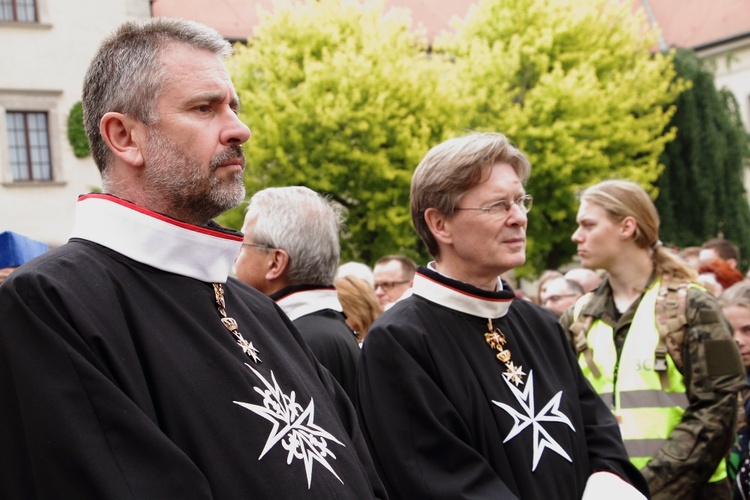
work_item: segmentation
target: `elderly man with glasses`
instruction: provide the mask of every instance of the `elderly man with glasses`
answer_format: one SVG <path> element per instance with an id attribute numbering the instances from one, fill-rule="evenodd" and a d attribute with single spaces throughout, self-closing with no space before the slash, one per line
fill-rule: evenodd
<path id="1" fill-rule="evenodd" d="M 620 498 L 643 498 L 648 489 L 638 470 L 629 462 L 613 415 L 584 379 L 563 332 L 553 316 L 531 302 L 517 299 L 512 288 L 498 276 L 525 263 L 527 216 L 534 200 L 523 187 L 532 169 L 526 157 L 501 134 L 477 133 L 446 141 L 429 151 L 414 173 L 411 185 L 411 216 L 416 229 L 435 261 L 417 269 L 411 295 L 397 303 L 375 322 L 364 345 L 358 373 L 358 407 L 360 422 L 390 498 L 536 498 L 577 499 L 600 498 L 616 490 Z"/>
<path id="2" fill-rule="evenodd" d="M 303 186 L 286 186 L 266 189 L 256 192 L 250 200 L 243 227 L 245 242 L 235 264 L 237 277 L 272 298 L 293 322 L 317 359 L 329 371 L 351 398 L 354 394 L 356 370 L 360 353 L 355 334 L 347 324 L 333 281 L 339 262 L 340 253 L 339 234 L 342 222 L 342 209 L 336 203 Z"/>

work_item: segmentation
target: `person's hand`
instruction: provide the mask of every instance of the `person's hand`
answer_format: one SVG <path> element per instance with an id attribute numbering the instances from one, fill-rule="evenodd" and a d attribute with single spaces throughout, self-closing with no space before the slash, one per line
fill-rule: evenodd
<path id="1" fill-rule="evenodd" d="M 593 473 L 587 481 L 586 486 L 583 493 L 582 500 L 599 500 L 605 498 L 621 500 L 647 500 L 644 495 L 629 483 L 618 476 L 612 473 L 602 471 Z"/>
<path id="2" fill-rule="evenodd" d="M 0 284 L 2 284 L 5 280 L 10 274 L 10 273 L 16 269 L 15 267 L 8 267 L 0 269 Z"/>

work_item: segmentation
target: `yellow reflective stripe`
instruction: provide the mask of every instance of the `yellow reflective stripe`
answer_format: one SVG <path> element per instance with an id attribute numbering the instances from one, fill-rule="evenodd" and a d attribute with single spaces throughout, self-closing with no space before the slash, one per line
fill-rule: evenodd
<path id="1" fill-rule="evenodd" d="M 663 408 L 678 407 L 684 410 L 688 407 L 689 402 L 685 393 L 667 393 L 662 390 L 652 390 L 642 390 L 626 391 L 620 392 L 620 398 L 619 405 L 622 409 L 645 408 Z"/>
<path id="2" fill-rule="evenodd" d="M 645 408 L 619 409 L 617 413 L 620 423 L 620 428 L 623 439 L 666 439 L 670 434 L 676 425 L 680 424 L 684 412 L 681 408 L 673 406 L 668 408 Z"/>
<path id="3" fill-rule="evenodd" d="M 647 463 L 664 445 L 666 443 L 666 439 L 630 439 L 628 440 L 624 440 L 625 447 L 631 461 L 635 465 L 635 460 L 645 458 Z"/>

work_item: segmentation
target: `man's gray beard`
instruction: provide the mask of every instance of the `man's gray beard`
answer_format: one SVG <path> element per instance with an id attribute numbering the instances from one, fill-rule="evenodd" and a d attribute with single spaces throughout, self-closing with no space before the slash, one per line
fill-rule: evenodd
<path id="1" fill-rule="evenodd" d="M 203 167 L 190 158 L 159 132 L 152 129 L 149 133 L 145 154 L 144 177 L 151 191 L 160 193 L 165 203 L 157 204 L 168 207 L 169 215 L 179 220 L 202 225 L 224 212 L 241 204 L 245 197 L 245 189 L 242 171 L 234 174 L 231 180 L 222 180 L 214 175 L 218 167 L 227 160 L 239 157 L 244 158 L 244 153 L 240 145 L 231 145 L 223 152 L 212 158 L 208 174 L 204 173 Z"/>

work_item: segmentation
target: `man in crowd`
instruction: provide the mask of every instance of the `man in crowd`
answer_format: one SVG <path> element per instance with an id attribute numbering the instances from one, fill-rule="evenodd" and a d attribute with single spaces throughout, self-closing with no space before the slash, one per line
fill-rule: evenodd
<path id="1" fill-rule="evenodd" d="M 722 238 L 717 238 L 706 241 L 702 245 L 699 254 L 699 264 L 705 264 L 717 259 L 725 260 L 731 268 L 735 269 L 739 268 L 740 258 L 739 248 L 730 241 Z"/>
<path id="2" fill-rule="evenodd" d="M 268 298 L 228 275 L 243 242 L 241 234 L 221 227 L 211 219 L 245 199 L 243 145 L 251 132 L 237 117 L 238 99 L 222 59 L 232 50 L 218 32 L 196 23 L 164 18 L 125 23 L 102 43 L 85 76 L 83 94 L 84 121 L 92 153 L 102 177 L 103 193 L 80 196 L 71 241 L 14 271 L 0 289 L 0 422 L 4 437 L 0 455 L 0 498 L 76 498 L 99 499 L 148 498 L 371 498 L 383 494 L 347 396 L 317 361 L 291 323 Z"/>
<path id="3" fill-rule="evenodd" d="M 236 262 L 236 273 L 238 278 L 274 299 L 293 322 L 317 358 L 334 376 L 350 397 L 354 397 L 356 372 L 360 351 L 354 332 L 347 326 L 333 281 L 340 258 L 339 234 L 342 218 L 340 207 L 306 187 L 268 188 L 258 192 L 251 198 L 243 227 L 245 238 L 243 249 Z"/>
<path id="4" fill-rule="evenodd" d="M 600 499 L 616 491 L 619 498 L 644 498 L 645 481 L 628 460 L 614 416 L 584 379 L 564 335 L 554 317 L 530 301 L 517 299 L 513 290 L 497 277 L 525 263 L 527 213 L 533 201 L 523 187 L 531 171 L 528 159 L 501 134 L 477 133 L 447 141 L 431 149 L 417 168 L 411 182 L 411 216 L 416 229 L 435 261 L 417 270 L 412 295 L 396 303 L 375 322 L 363 347 L 358 376 L 358 408 L 361 424 L 391 498 L 449 498 Z"/>
<path id="5" fill-rule="evenodd" d="M 575 268 L 568 271 L 564 274 L 565 278 L 576 282 L 580 285 L 584 293 L 587 293 L 596 289 L 602 281 L 602 277 L 597 271 L 586 268 Z"/>
<path id="6" fill-rule="evenodd" d="M 377 260 L 373 268 L 374 282 L 375 293 L 381 306 L 384 310 L 390 307 L 394 303 L 406 295 L 412 286 L 416 268 L 416 263 L 410 259 L 402 255 L 394 255 L 385 255 Z"/>
<path id="7" fill-rule="evenodd" d="M 559 317 L 566 309 L 574 304 L 578 298 L 582 296 L 584 292 L 582 287 L 578 282 L 562 277 L 560 278 L 555 278 L 546 282 L 546 286 L 544 290 L 540 295 L 541 305 L 550 310 Z"/>

